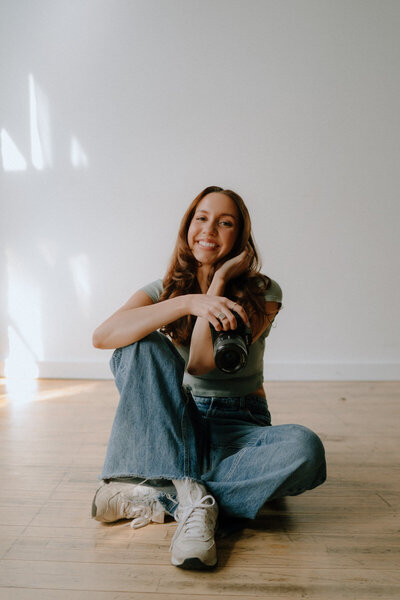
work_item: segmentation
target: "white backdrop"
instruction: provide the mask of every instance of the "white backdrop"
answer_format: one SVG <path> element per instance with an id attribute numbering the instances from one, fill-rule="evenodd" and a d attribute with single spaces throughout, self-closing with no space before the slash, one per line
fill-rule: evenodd
<path id="1" fill-rule="evenodd" d="M 0 17 L 1 109 L 1 370 L 10 376 L 73 377 L 109 377 L 108 361 L 111 352 L 91 348 L 92 330 L 123 303 L 139 287 L 163 275 L 174 244 L 179 220 L 190 201 L 208 184 L 236 190 L 249 206 L 264 268 L 284 289 L 284 306 L 267 341 L 265 379 L 399 379 L 400 339 L 399 316 L 399 208 L 400 2 L 385 0 L 94 0 L 2 0 Z"/>

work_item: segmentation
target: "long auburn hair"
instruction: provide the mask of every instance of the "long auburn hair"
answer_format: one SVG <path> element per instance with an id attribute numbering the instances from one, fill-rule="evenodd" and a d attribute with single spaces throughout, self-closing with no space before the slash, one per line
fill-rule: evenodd
<path id="1" fill-rule="evenodd" d="M 223 263 L 242 252 L 248 242 L 253 250 L 253 256 L 248 271 L 228 281 L 225 288 L 224 295 L 243 306 L 250 320 L 253 332 L 257 332 L 264 324 L 265 314 L 266 316 L 264 294 L 270 283 L 270 279 L 260 273 L 261 265 L 251 231 L 250 215 L 242 198 L 235 192 L 216 186 L 209 186 L 202 191 L 192 202 L 183 216 L 178 233 L 174 250 L 163 283 L 164 290 L 160 297 L 160 301 L 187 294 L 202 293 L 196 276 L 198 263 L 188 245 L 187 236 L 189 227 L 198 204 L 209 193 L 218 192 L 230 197 L 236 204 L 239 214 L 239 231 L 231 252 L 220 260 L 216 262 L 209 274 L 208 285 L 211 283 L 214 273 Z M 161 331 L 165 334 L 170 336 L 175 343 L 183 345 L 189 344 L 194 325 L 197 317 L 193 315 L 187 315 L 162 327 Z"/>

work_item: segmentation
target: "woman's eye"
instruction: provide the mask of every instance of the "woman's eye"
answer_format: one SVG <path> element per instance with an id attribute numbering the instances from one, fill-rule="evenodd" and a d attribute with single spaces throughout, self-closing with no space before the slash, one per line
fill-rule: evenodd
<path id="1" fill-rule="evenodd" d="M 233 223 L 228 221 L 222 221 L 218 223 L 223 226 L 226 227 L 232 227 L 233 225 Z M 199 216 L 194 218 L 196 219 L 194 220 L 199 221 L 205 221 L 207 220 L 205 216 Z"/>

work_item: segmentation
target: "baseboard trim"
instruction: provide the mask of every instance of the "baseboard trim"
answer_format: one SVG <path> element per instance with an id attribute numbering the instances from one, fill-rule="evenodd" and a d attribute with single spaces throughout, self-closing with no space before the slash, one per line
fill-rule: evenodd
<path id="1" fill-rule="evenodd" d="M 310 363 L 267 363 L 264 364 L 264 379 L 274 381 L 314 381 L 395 381 L 400 380 L 400 363 L 330 363 L 326 362 Z"/>
<path id="2" fill-rule="evenodd" d="M 316 381 L 325 380 L 330 381 L 334 380 L 343 381 L 400 381 L 400 363 L 330 363 L 326 362 L 312 363 L 300 363 L 288 362 L 284 363 L 274 362 L 266 362 L 264 366 L 264 381 Z M 53 379 L 112 379 L 108 358 L 104 361 L 65 362 L 61 361 L 41 361 L 37 362 L 38 372 L 38 378 Z M 5 361 L 0 359 L 0 376 L 5 377 Z"/>

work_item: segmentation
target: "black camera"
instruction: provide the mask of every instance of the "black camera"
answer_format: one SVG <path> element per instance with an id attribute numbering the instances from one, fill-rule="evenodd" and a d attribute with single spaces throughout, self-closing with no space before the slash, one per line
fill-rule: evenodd
<path id="1" fill-rule="evenodd" d="M 210 323 L 211 332 L 214 352 L 214 356 L 216 367 L 220 370 L 227 373 L 234 373 L 245 367 L 248 357 L 248 350 L 252 342 L 252 336 L 251 331 L 236 312 L 232 310 L 237 322 L 237 328 L 233 330 L 223 331 L 216 331 L 213 325 Z"/>

